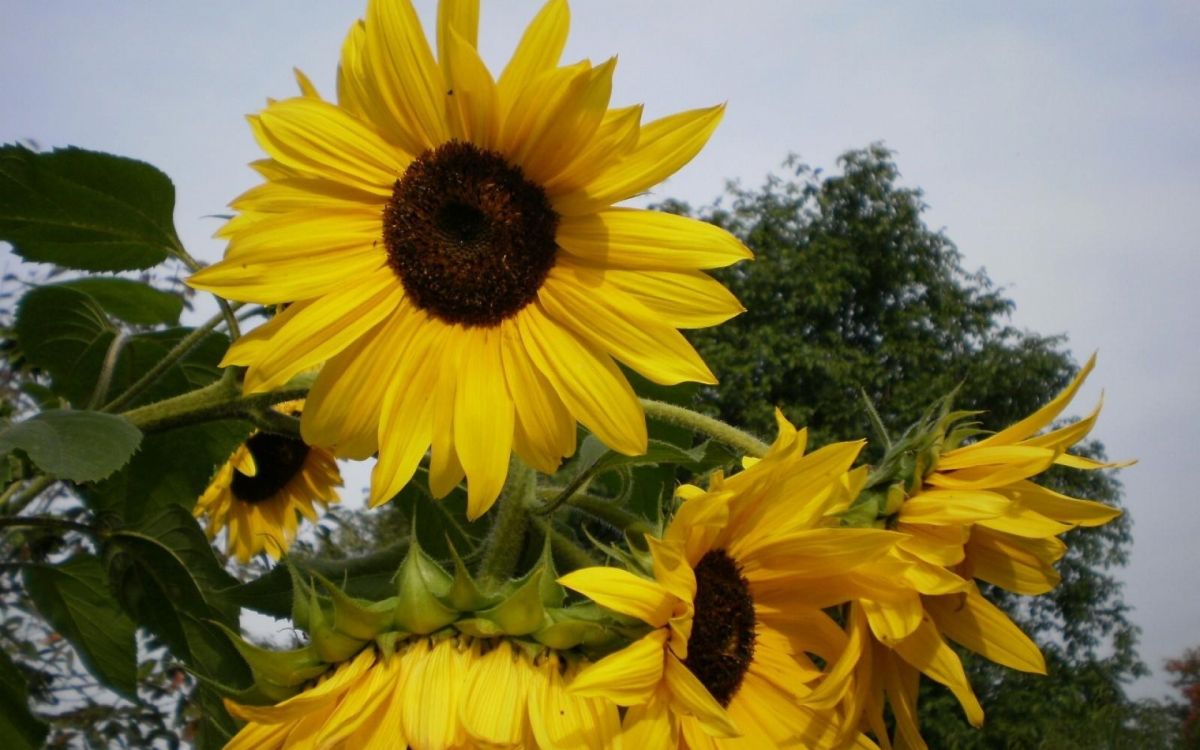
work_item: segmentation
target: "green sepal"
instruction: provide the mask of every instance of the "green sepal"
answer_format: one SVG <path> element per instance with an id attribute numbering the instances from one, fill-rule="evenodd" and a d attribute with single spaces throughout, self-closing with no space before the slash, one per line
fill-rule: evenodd
<path id="1" fill-rule="evenodd" d="M 510 583 L 515 589 L 499 604 L 476 613 L 479 618 L 493 622 L 500 628 L 500 632 L 514 636 L 531 634 L 545 626 L 547 619 L 546 610 L 542 600 L 542 588 L 541 583 L 546 569 L 539 565 L 522 580 Z"/>
<path id="2" fill-rule="evenodd" d="M 322 584 L 329 593 L 333 609 L 333 629 L 350 637 L 366 641 L 374 638 L 380 633 L 390 629 L 394 622 L 396 599 L 392 598 L 378 602 L 368 602 L 351 597 L 330 581 L 313 571 L 311 575 Z"/>
<path id="3" fill-rule="evenodd" d="M 607 642 L 614 638 L 614 634 L 606 627 L 599 623 L 572 619 L 568 619 L 560 622 L 555 622 L 532 634 L 533 639 L 546 646 L 558 650 L 565 650 L 584 646 L 595 647 Z"/>
<path id="4" fill-rule="evenodd" d="M 447 539 L 455 571 L 453 580 L 443 600 L 448 606 L 461 612 L 471 612 L 494 605 L 497 597 L 484 594 L 475 581 L 452 543 Z"/>
<path id="5" fill-rule="evenodd" d="M 567 597 L 566 589 L 557 582 L 559 576 L 553 561 L 551 533 L 547 533 L 544 538 L 543 549 L 539 567 L 542 572 L 539 587 L 539 593 L 542 604 L 548 609 L 562 607 Z"/>
<path id="6" fill-rule="evenodd" d="M 453 623 L 455 628 L 466 635 L 478 638 L 489 638 L 507 635 L 500 625 L 490 620 L 479 618 L 468 618 L 458 620 Z"/>
<path id="7" fill-rule="evenodd" d="M 288 687 L 272 683 L 267 680 L 257 680 L 249 687 L 240 689 L 231 687 L 189 668 L 185 667 L 188 673 L 201 684 L 208 687 L 221 696 L 241 704 L 250 705 L 273 705 L 293 696 L 299 692 L 299 687 Z"/>
<path id="8" fill-rule="evenodd" d="M 286 566 L 291 578 L 292 586 L 292 608 L 291 619 L 297 628 L 305 631 L 309 630 L 311 623 L 311 612 L 313 608 L 318 606 L 315 589 L 300 574 L 296 567 L 285 560 Z"/>
<path id="9" fill-rule="evenodd" d="M 316 650 L 321 659 L 329 663 L 338 663 L 346 660 L 359 652 L 368 639 L 356 638 L 334 629 L 331 619 L 320 605 L 314 592 L 311 599 L 308 630 L 312 645 Z"/>
<path id="10" fill-rule="evenodd" d="M 247 641 L 222 623 L 213 621 L 216 626 L 224 632 L 239 653 L 250 667 L 256 684 L 264 681 L 280 687 L 293 687 L 316 677 L 328 669 L 328 664 L 321 660 L 312 644 L 294 650 L 284 651 L 277 651 L 265 649 Z"/>
<path id="11" fill-rule="evenodd" d="M 400 568 L 398 575 L 398 596 L 395 601 L 394 623 L 402 629 L 415 634 L 428 634 L 447 626 L 457 620 L 460 613 L 442 603 L 441 598 L 448 594 L 453 580 L 423 550 L 414 536 L 413 543 Z"/>

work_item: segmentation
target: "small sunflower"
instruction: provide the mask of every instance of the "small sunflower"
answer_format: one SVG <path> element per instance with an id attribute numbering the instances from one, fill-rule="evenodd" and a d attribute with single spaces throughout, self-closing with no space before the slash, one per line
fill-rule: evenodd
<path id="1" fill-rule="evenodd" d="M 595 663 L 578 676 L 571 690 L 629 706 L 624 721 L 625 741 L 635 747 L 743 748 L 836 747 L 864 740 L 855 733 L 856 716 L 838 712 L 837 705 L 852 689 L 851 675 L 864 644 L 861 633 L 846 634 L 824 610 L 852 599 L 862 588 L 895 572 L 877 566 L 901 536 L 885 530 L 839 528 L 833 513 L 845 505 L 864 473 L 848 472 L 863 443 L 836 443 L 805 456 L 805 436 L 780 417 L 780 437 L 765 457 L 729 479 L 717 478 L 706 494 L 697 488 L 684 489 L 685 500 L 661 539 L 647 537 L 652 557 L 653 581 L 616 568 L 586 568 L 561 577 L 560 582 L 604 606 L 648 623 L 656 629 L 634 644 Z M 889 586 L 907 586 L 902 576 Z"/>
<path id="2" fill-rule="evenodd" d="M 567 688 L 578 668 L 574 662 L 546 650 L 537 657 L 506 639 L 474 639 L 463 635 L 437 638 L 411 638 L 387 650 L 371 646 L 333 669 L 306 691 L 273 706 L 248 706 L 226 701 L 231 714 L 248 722 L 227 746 L 227 750 L 295 747 L 410 748 L 414 750 L 444 750 L 483 747 L 603 750 L 618 746 L 619 720 L 615 703 L 573 695 Z"/>
<path id="3" fill-rule="evenodd" d="M 722 118 L 723 106 L 684 112 L 643 124 L 640 107 L 608 108 L 616 59 L 559 66 L 570 16 L 565 0 L 550 0 L 530 24 L 507 67 L 494 79 L 477 51 L 478 0 L 443 0 L 438 9 L 436 58 L 409 0 L 369 0 L 365 19 L 352 28 L 342 49 L 336 104 L 322 100 L 301 75 L 302 97 L 272 102 L 249 122 L 268 159 L 254 165 L 266 181 L 232 202 L 238 213 L 219 233 L 230 242 L 224 260 L 192 276 L 188 284 L 232 299 L 288 306 L 285 312 L 233 344 L 223 364 L 247 366 L 246 391 L 264 391 L 325 362 L 308 399 L 301 432 L 309 443 L 332 446 L 339 457 L 364 458 L 378 452 L 369 503 L 384 503 L 408 482 L 429 449 L 431 491 L 441 497 L 467 476 L 470 517 L 484 513 L 499 495 L 513 450 L 528 465 L 550 473 L 575 449 L 577 420 L 617 452 L 640 455 L 648 445 L 643 410 L 616 361 L 661 384 L 716 381 L 678 329 L 716 325 L 743 310 L 734 296 L 702 271 L 728 265 L 752 255 L 734 236 L 710 224 L 661 212 L 613 207 L 668 178 L 697 154 Z"/>
<path id="4" fill-rule="evenodd" d="M 264 432 L 256 432 L 249 437 L 220 468 L 194 508 L 194 516 L 205 519 L 208 536 L 213 539 L 224 527 L 228 529 L 226 552 L 244 563 L 261 551 L 277 559 L 287 550 L 296 535 L 300 515 L 315 523 L 318 516 L 314 504 L 325 506 L 339 501 L 336 489 L 343 483 L 334 457 L 329 451 L 307 444 L 300 439 Z M 303 401 L 293 401 L 274 406 L 280 413 L 301 416 Z"/>
<path id="5" fill-rule="evenodd" d="M 891 704 L 897 734 L 910 747 L 925 747 L 918 731 L 916 705 L 919 672 L 949 687 L 960 702 L 969 721 L 979 727 L 984 713 L 947 638 L 997 663 L 1021 671 L 1045 674 L 1045 661 L 1038 647 L 1003 611 L 985 599 L 973 581 L 977 579 L 1018 594 L 1039 595 L 1052 590 L 1061 579 L 1054 566 L 1068 549 L 1059 536 L 1074 528 L 1102 525 L 1120 516 L 1121 510 L 1092 501 L 1072 498 L 1030 481 L 1054 465 L 1089 470 L 1120 467 L 1066 452 L 1091 432 L 1101 407 L 1083 419 L 1039 435 L 1064 411 L 1096 364 L 1094 355 L 1065 389 L 1041 409 L 1006 429 L 963 446 L 960 442 L 979 431 L 953 418 L 930 432 L 934 438 L 930 461 L 889 521 L 889 526 L 905 535 L 889 556 L 919 567 L 926 578 L 950 574 L 958 576 L 964 585 L 937 590 L 932 586 L 891 602 L 870 595 L 859 598 L 851 616 L 867 622 L 874 641 L 859 673 L 874 685 L 865 721 L 884 742 L 883 702 Z"/>

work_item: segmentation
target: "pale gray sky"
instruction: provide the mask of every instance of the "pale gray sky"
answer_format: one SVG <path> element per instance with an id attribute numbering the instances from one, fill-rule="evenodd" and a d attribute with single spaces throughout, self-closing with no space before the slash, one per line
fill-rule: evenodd
<path id="1" fill-rule="evenodd" d="M 1138 457 L 1141 464 L 1122 473 L 1135 526 L 1132 564 L 1121 574 L 1135 622 L 1143 628 L 1141 654 L 1156 673 L 1133 688 L 1136 696 L 1167 693 L 1160 662 L 1200 642 L 1200 503 L 1193 495 L 1200 430 L 1200 318 L 1197 314 L 1200 222 L 1200 5 L 1190 0 L 972 3 L 819 1 L 576 0 L 567 58 L 619 56 L 614 98 L 618 104 L 645 102 L 650 117 L 727 100 L 729 112 L 707 151 L 657 192 L 701 204 L 717 196 L 726 177 L 754 186 L 790 152 L 829 169 L 840 152 L 881 139 L 896 152 L 905 183 L 925 189 L 930 225 L 946 228 L 971 269 L 983 266 L 1018 304 L 1014 323 L 1044 333 L 1066 332 L 1079 360 L 1099 349 L 1100 363 L 1076 411 L 1085 411 L 1105 388 L 1107 403 L 1096 433 L 1115 458 Z M 290 68 L 300 66 L 329 95 L 343 34 L 365 6 L 361 1 L 207 0 L 203 2 L 36 0 L 0 0 L 0 142 L 30 137 L 46 147 L 72 144 L 140 158 L 168 172 L 178 188 L 178 231 L 196 255 L 215 261 L 223 250 L 210 236 L 227 201 L 256 182 L 246 163 L 260 156 L 242 116 L 295 91 Z M 538 2 L 485 2 L 480 48 L 494 71 L 502 65 Z M 426 22 L 433 20 L 432 0 L 418 3 Z"/>

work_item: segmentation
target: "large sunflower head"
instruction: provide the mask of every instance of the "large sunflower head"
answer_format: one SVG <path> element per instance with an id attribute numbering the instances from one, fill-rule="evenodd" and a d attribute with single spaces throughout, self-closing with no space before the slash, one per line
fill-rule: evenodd
<path id="1" fill-rule="evenodd" d="M 852 690 L 852 673 L 864 645 L 861 631 L 844 631 L 824 610 L 850 600 L 868 588 L 906 588 L 910 585 L 882 562 L 900 536 L 886 530 L 840 528 L 836 517 L 864 477 L 861 471 L 849 472 L 862 443 L 834 444 L 805 455 L 805 437 L 780 418 L 781 435 L 766 457 L 730 478 L 716 480 L 707 492 L 685 487 L 682 504 L 662 538 L 647 537 L 652 560 L 652 579 L 614 568 L 588 568 L 565 575 L 560 582 L 608 608 L 639 619 L 655 628 L 646 637 L 584 669 L 571 689 L 629 706 L 623 723 L 627 741 L 638 747 L 834 747 L 855 739 L 856 709 L 846 713 L 836 708 Z"/>
<path id="2" fill-rule="evenodd" d="M 255 706 L 226 701 L 231 714 L 247 723 L 225 748 L 253 750 L 299 747 L 389 748 L 408 747 L 418 750 L 446 750 L 477 747 L 610 749 L 619 731 L 618 709 L 612 702 L 574 695 L 566 689 L 579 667 L 551 650 L 535 654 L 505 638 L 479 639 L 463 636 L 407 638 L 365 648 L 352 658 L 333 666 L 299 694 L 271 706 Z"/>
<path id="3" fill-rule="evenodd" d="M 365 18 L 352 28 L 343 47 L 336 102 L 324 101 L 301 75 L 302 97 L 273 102 L 249 121 L 268 158 L 255 166 L 266 181 L 233 202 L 239 214 L 220 232 L 229 242 L 225 260 L 192 276 L 189 284 L 234 299 L 289 307 L 231 347 L 224 364 L 247 366 L 246 390 L 267 390 L 324 361 L 301 425 L 305 439 L 352 458 L 380 456 L 372 479 L 371 504 L 385 502 L 405 484 L 430 448 L 430 489 L 440 497 L 467 476 L 470 515 L 481 515 L 500 493 L 512 450 L 529 465 L 549 473 L 575 448 L 577 420 L 617 452 L 640 454 L 647 444 L 644 414 L 617 360 L 657 383 L 714 382 L 712 374 L 677 329 L 717 324 L 742 310 L 737 300 L 702 271 L 751 256 L 731 234 L 703 222 L 658 212 L 614 207 L 661 182 L 698 154 L 722 116 L 722 106 L 688 111 L 643 124 L 640 107 L 609 108 L 615 62 L 559 64 L 569 25 L 566 1 L 552 0 L 537 14 L 498 78 L 491 74 L 476 50 L 478 2 L 443 0 L 438 9 L 436 57 L 408 0 L 370 0 Z"/>
<path id="4" fill-rule="evenodd" d="M 210 539 L 227 528 L 226 552 L 246 564 L 254 554 L 264 552 L 277 559 L 287 550 L 296 535 L 301 516 L 316 523 L 318 505 L 323 507 L 338 502 L 337 488 L 343 484 L 336 460 L 329 451 L 308 444 L 297 438 L 265 432 L 254 432 L 219 469 L 194 507 L 194 515 L 204 519 Z M 294 401 L 277 405 L 275 409 L 283 414 L 300 417 L 304 402 Z"/>
<path id="5" fill-rule="evenodd" d="M 970 413 L 942 414 L 911 431 L 889 454 L 876 474 L 879 486 L 867 488 L 856 504 L 879 522 L 904 534 L 889 556 L 915 573 L 916 593 L 901 597 L 860 596 L 850 616 L 867 627 L 874 641 L 860 665 L 860 678 L 873 685 L 864 720 L 878 736 L 886 738 L 883 720 L 884 703 L 891 705 L 896 735 L 911 747 L 924 747 L 917 724 L 917 687 L 920 672 L 948 687 L 959 701 L 970 723 L 981 725 L 984 712 L 948 639 L 999 664 L 1025 672 L 1045 673 L 1045 661 L 1037 645 L 1000 609 L 983 597 L 973 578 L 1019 594 L 1036 596 L 1052 590 L 1060 580 L 1054 565 L 1068 549 L 1059 536 L 1078 526 L 1099 526 L 1120 516 L 1120 509 L 1067 496 L 1031 481 L 1054 465 L 1091 470 L 1118 466 L 1067 452 L 1091 432 L 1101 409 L 1071 424 L 1044 432 L 1069 404 L 1095 365 L 1093 356 L 1060 394 L 1034 413 L 997 433 L 986 435 L 973 424 Z"/>

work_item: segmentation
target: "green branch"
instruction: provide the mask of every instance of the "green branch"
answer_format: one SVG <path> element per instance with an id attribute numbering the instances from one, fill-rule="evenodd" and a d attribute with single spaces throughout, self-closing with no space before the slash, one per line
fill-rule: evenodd
<path id="1" fill-rule="evenodd" d="M 488 536 L 484 542 L 477 578 L 486 586 L 498 586 L 512 577 L 516 570 L 524 544 L 525 533 L 529 522 L 529 511 L 536 493 L 536 473 L 513 454 L 510 460 L 507 480 L 497 502 L 496 517 Z"/>
<path id="2" fill-rule="evenodd" d="M 654 400 L 642 398 L 640 401 L 647 416 L 685 428 L 693 432 L 706 435 L 746 455 L 762 457 L 769 451 L 769 445 L 750 434 L 716 419 L 676 405 Z"/>

